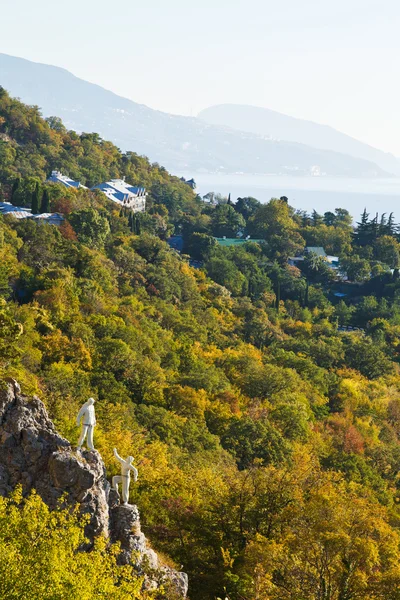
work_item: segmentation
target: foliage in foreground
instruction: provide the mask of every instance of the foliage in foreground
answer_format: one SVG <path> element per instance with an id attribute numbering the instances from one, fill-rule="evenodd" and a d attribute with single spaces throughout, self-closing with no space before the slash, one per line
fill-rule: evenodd
<path id="1" fill-rule="evenodd" d="M 117 548 L 108 548 L 105 538 L 97 538 L 94 548 L 88 553 L 79 549 L 84 542 L 83 524 L 79 521 L 77 513 L 67 509 L 50 510 L 37 494 L 33 493 L 24 500 L 19 487 L 8 500 L 0 497 L 0 597 L 9 600 L 91 600 L 99 598 L 112 598 L 118 600 L 142 600 L 151 597 L 141 592 L 142 580 L 137 577 L 132 567 L 116 565 Z"/>

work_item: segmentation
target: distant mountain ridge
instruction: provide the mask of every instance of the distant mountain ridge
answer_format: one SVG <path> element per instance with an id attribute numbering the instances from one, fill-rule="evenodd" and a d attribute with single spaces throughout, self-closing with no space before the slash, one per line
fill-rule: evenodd
<path id="1" fill-rule="evenodd" d="M 333 176 L 378 177 L 387 175 L 387 171 L 369 160 L 327 150 L 320 150 L 303 144 L 270 140 L 259 134 L 239 131 L 227 127 L 208 124 L 202 119 L 172 115 L 158 111 L 119 96 L 99 86 L 76 77 L 64 69 L 34 62 L 0 53 L 0 84 L 13 96 L 19 97 L 25 103 L 37 105 L 41 108 L 44 116 L 57 116 L 62 118 L 67 127 L 78 131 L 95 132 L 115 143 L 124 151 L 131 150 L 144 155 L 161 164 L 174 173 L 219 172 L 229 173 L 292 174 L 309 175 L 318 171 Z"/>
<path id="2" fill-rule="evenodd" d="M 212 106 L 200 112 L 198 117 L 208 123 L 219 126 L 229 127 L 236 130 L 259 134 L 273 138 L 298 143 L 306 144 L 315 148 L 334 151 L 374 162 L 383 169 L 396 175 L 400 175 L 400 160 L 390 153 L 382 151 L 360 141 L 329 126 L 293 117 L 265 108 L 248 105 L 226 104 Z"/>

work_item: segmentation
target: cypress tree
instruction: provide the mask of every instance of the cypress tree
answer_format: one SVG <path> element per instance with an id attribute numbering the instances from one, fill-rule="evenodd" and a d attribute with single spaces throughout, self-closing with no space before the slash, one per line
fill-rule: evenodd
<path id="1" fill-rule="evenodd" d="M 306 286 L 304 298 L 304 307 L 306 307 L 307 309 L 309 302 L 309 282 L 310 281 L 306 280 Z"/>
<path id="2" fill-rule="evenodd" d="M 355 243 L 360 246 L 364 246 L 368 244 L 370 240 L 371 232 L 371 225 L 369 221 L 369 212 L 368 214 L 365 207 L 361 217 L 361 221 L 357 222 L 357 226 L 356 231 L 354 238 Z"/>
<path id="3" fill-rule="evenodd" d="M 20 186 L 20 178 L 16 178 L 13 183 L 12 189 L 11 192 L 11 199 L 10 197 L 11 202 L 13 205 L 17 205 L 18 204 L 17 195 L 18 190 Z"/>
<path id="4" fill-rule="evenodd" d="M 34 214 L 38 214 L 39 212 L 39 199 L 40 193 L 39 188 L 39 184 L 37 181 L 34 191 L 32 192 L 31 201 L 31 213 Z"/>
<path id="5" fill-rule="evenodd" d="M 391 212 L 388 219 L 386 226 L 386 235 L 394 236 L 395 235 L 397 230 L 397 226 L 394 221 L 394 214 L 395 213 Z"/>
<path id="6" fill-rule="evenodd" d="M 136 235 L 140 235 L 141 231 L 141 226 L 139 217 L 135 214 L 135 226 L 136 232 L 135 230 Z"/>
<path id="7" fill-rule="evenodd" d="M 41 207 L 40 211 L 43 215 L 43 213 L 48 213 L 50 210 L 50 201 L 49 194 L 47 189 L 44 189 L 42 197 Z"/>
<path id="8" fill-rule="evenodd" d="M 277 287 L 276 300 L 276 307 L 278 314 L 280 310 L 281 291 L 281 285 L 280 280 L 278 275 Z"/>
<path id="9" fill-rule="evenodd" d="M 382 213 L 379 225 L 378 232 L 379 237 L 385 235 L 386 235 L 387 229 L 386 213 Z"/>

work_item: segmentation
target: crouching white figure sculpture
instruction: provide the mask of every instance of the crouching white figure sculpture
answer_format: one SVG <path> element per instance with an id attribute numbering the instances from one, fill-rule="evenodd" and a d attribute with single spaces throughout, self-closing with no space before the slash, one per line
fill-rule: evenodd
<path id="1" fill-rule="evenodd" d="M 134 481 L 136 482 L 138 477 L 138 472 L 136 468 L 132 465 L 134 459 L 132 456 L 128 456 L 126 460 L 122 459 L 118 454 L 116 448 L 114 448 L 114 455 L 116 459 L 120 462 L 121 468 L 121 475 L 112 477 L 112 488 L 118 492 L 118 484 L 122 484 L 122 500 L 124 505 L 128 505 L 129 495 L 129 491 L 131 471 L 133 472 Z"/>
<path id="2" fill-rule="evenodd" d="M 87 445 L 90 450 L 94 450 L 93 439 L 93 431 L 96 424 L 95 412 L 94 405 L 95 401 L 93 398 L 89 398 L 87 402 L 83 404 L 77 416 L 77 425 L 79 426 L 82 420 L 82 425 L 81 434 L 78 443 L 78 450 L 80 450 L 87 435 Z"/>

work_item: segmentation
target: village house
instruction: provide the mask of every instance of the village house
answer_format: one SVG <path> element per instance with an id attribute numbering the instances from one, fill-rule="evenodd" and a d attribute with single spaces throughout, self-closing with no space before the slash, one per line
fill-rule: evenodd
<path id="1" fill-rule="evenodd" d="M 334 271 L 338 271 L 339 267 L 339 257 L 335 256 L 328 255 L 323 247 L 315 247 L 307 246 L 302 254 L 298 256 L 288 258 L 288 264 L 291 266 L 299 266 L 299 263 L 303 262 L 305 258 L 306 254 L 314 254 L 322 258 L 327 262 L 329 267 L 333 269 Z"/>
<path id="2" fill-rule="evenodd" d="M 136 212 L 144 212 L 146 207 L 146 201 L 147 193 L 144 187 L 130 185 L 123 179 L 112 179 L 112 180 L 98 184 L 92 187 L 91 190 L 99 190 L 104 193 L 107 198 L 117 204 L 122 208 L 126 208 Z M 62 184 L 67 187 L 76 189 L 80 188 L 89 189 L 79 182 L 75 181 L 64 175 L 59 171 L 53 169 L 51 176 L 46 180 L 50 182 Z"/>
<path id="3" fill-rule="evenodd" d="M 190 187 L 193 189 L 191 190 L 196 190 L 196 183 L 194 179 L 193 178 L 188 180 L 187 180 L 183 177 L 181 177 L 180 180 L 185 183 Z"/>
<path id="4" fill-rule="evenodd" d="M 59 213 L 41 213 L 43 214 L 32 215 L 32 218 L 36 221 L 40 223 L 46 223 L 52 225 L 60 226 L 63 222 L 65 220 L 63 216 Z"/>
<path id="5" fill-rule="evenodd" d="M 73 188 L 77 189 L 79 188 L 88 189 L 79 182 L 75 181 L 64 175 L 59 171 L 53 170 L 50 177 L 47 180 L 48 182 L 59 183 L 69 188 Z"/>
<path id="6" fill-rule="evenodd" d="M 30 208 L 14 206 L 9 202 L 0 202 L 0 214 L 5 215 L 9 215 L 11 214 L 14 218 L 19 219 L 24 219 L 32 216 Z"/>
<path id="7" fill-rule="evenodd" d="M 94 190 L 98 189 L 106 195 L 108 199 L 116 203 L 122 208 L 126 208 L 131 210 L 134 212 L 144 212 L 146 207 L 146 201 L 147 193 L 144 187 L 133 186 L 129 184 L 122 179 L 114 179 L 110 181 L 99 184 L 90 189 Z"/>
<path id="8" fill-rule="evenodd" d="M 61 214 L 57 213 L 52 213 L 32 214 L 30 208 L 24 207 L 19 207 L 15 206 L 8 202 L 0 202 L 0 214 L 5 215 L 10 215 L 17 219 L 30 219 L 34 220 L 39 223 L 45 223 L 53 225 L 60 226 L 64 220 L 64 218 Z"/>

